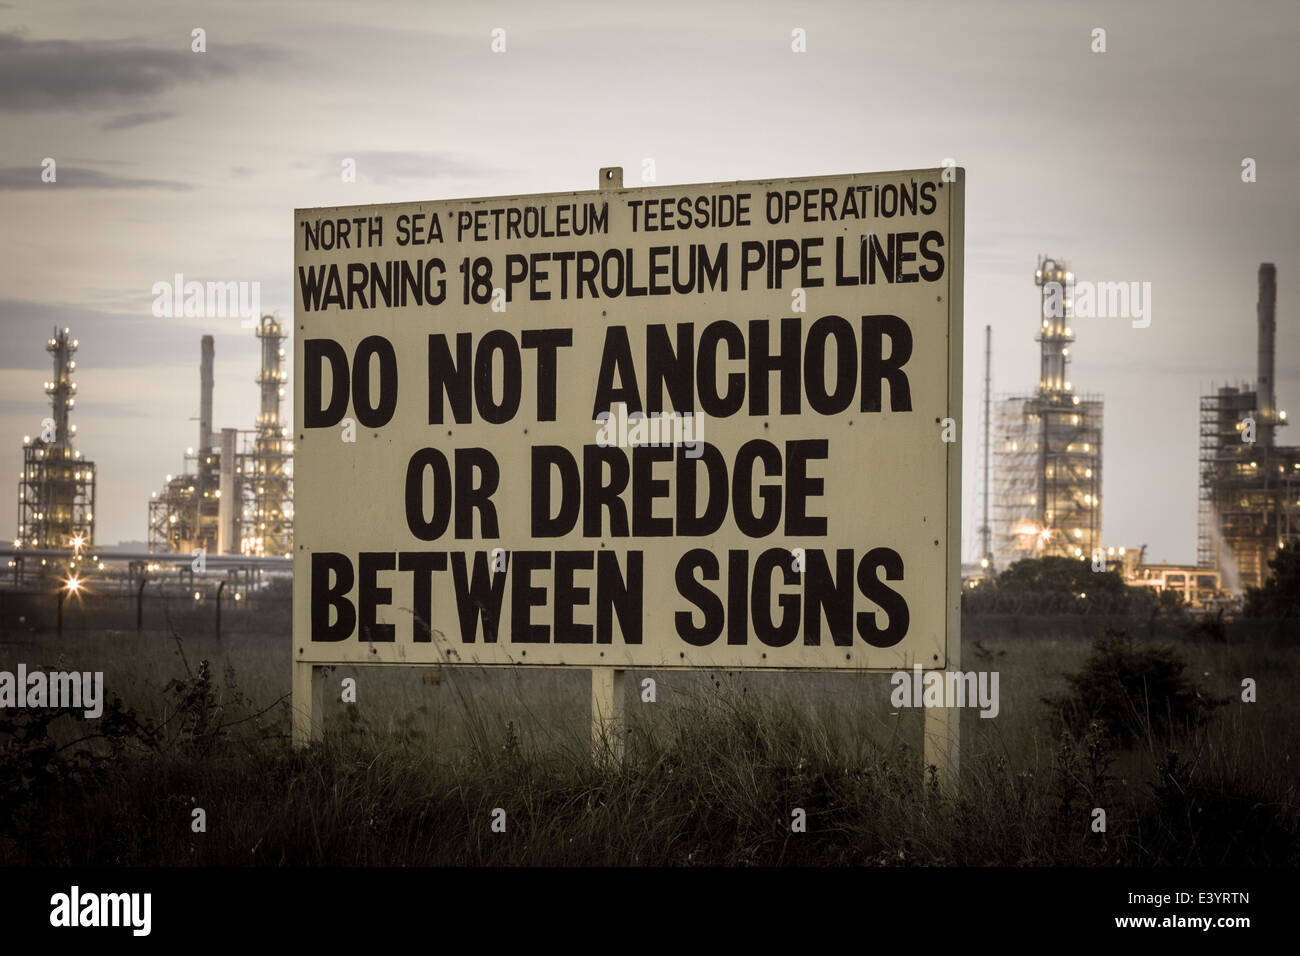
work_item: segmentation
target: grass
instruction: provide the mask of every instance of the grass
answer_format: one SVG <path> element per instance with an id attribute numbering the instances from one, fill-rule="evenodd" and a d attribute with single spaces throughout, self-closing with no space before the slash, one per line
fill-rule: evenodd
<path id="1" fill-rule="evenodd" d="M 120 696 L 123 710 L 94 726 L 63 715 L 36 729 L 0 733 L 0 767 L 9 766 L 0 806 L 0 864 L 335 865 L 1295 865 L 1297 852 L 1297 650 L 1276 642 L 1182 644 L 1189 674 L 1206 694 L 1230 699 L 1202 728 L 1161 738 L 1152 732 L 1122 750 L 1097 732 L 1061 738 L 1044 699 L 1064 692 L 1090 650 L 1081 640 L 979 638 L 966 644 L 963 667 L 1001 672 L 1001 712 L 995 720 L 963 712 L 962 780 L 957 792 L 941 792 L 920 768 L 921 710 L 891 711 L 887 674 L 630 673 L 627 754 L 622 766 L 592 763 L 587 672 L 396 668 L 335 669 L 323 743 L 300 753 L 288 748 L 289 642 L 265 635 L 179 641 L 107 632 L 75 635 L 59 645 L 47 634 L 0 642 L 4 667 L 103 669 L 106 692 Z M 340 703 L 336 690 L 344 676 L 357 677 L 358 703 Z M 1241 678 L 1256 678 L 1258 703 L 1241 703 Z M 656 702 L 641 701 L 641 680 L 656 680 Z M 791 832 L 795 807 L 806 812 L 807 832 Z M 1106 810 L 1105 833 L 1089 828 L 1096 807 Z M 206 812 L 206 833 L 190 829 L 195 808 Z M 496 809 L 505 810 L 505 833 L 491 829 Z M 103 736 L 70 747 L 70 741 L 98 730 Z"/>

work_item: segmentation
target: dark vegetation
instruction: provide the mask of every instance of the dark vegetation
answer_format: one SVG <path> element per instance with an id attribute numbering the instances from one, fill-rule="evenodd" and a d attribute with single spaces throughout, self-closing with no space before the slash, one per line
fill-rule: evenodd
<path id="1" fill-rule="evenodd" d="M 0 711 L 0 864 L 465 865 L 1294 865 L 1299 861 L 1293 694 L 1296 663 L 1289 651 L 1201 643 L 1173 649 L 1107 632 L 1090 647 L 981 641 L 966 665 L 1002 671 L 1002 714 L 992 721 L 965 715 L 961 786 L 947 793 L 921 768 L 918 712 L 889 715 L 884 677 L 772 683 L 760 693 L 748 678 L 718 674 L 671 690 L 663 674 L 660 703 L 630 708 L 626 761 L 593 761 L 585 734 L 586 700 L 559 687 L 547 695 L 491 696 L 467 672 L 446 670 L 407 693 L 424 695 L 414 707 L 396 691 L 377 693 L 378 669 L 364 670 L 362 704 L 332 706 L 325 742 L 300 753 L 288 748 L 288 701 L 271 694 L 246 694 L 234 669 L 180 645 L 148 693 L 114 703 L 95 722 L 41 711 Z M 1260 704 L 1244 704 L 1227 695 L 1245 673 L 1261 680 Z M 289 675 L 275 663 L 249 683 L 281 688 Z M 113 638 L 113 655 L 136 654 L 132 674 L 141 672 L 143 655 Z M 807 811 L 807 833 L 791 832 L 792 809 Z M 1097 807 L 1107 810 L 1106 833 L 1089 829 Z M 190 829 L 195 807 L 206 811 L 207 833 Z M 507 833 L 490 830 L 495 808 L 507 813 Z M 568 736 L 538 728 L 568 725 Z M 873 694 L 834 692 L 871 686 Z M 550 717 L 529 716 L 554 704 Z"/>
<path id="2" fill-rule="evenodd" d="M 1247 588 L 1243 612 L 1246 617 L 1291 619 L 1300 617 L 1300 545 L 1293 545 L 1279 549 L 1269 563 L 1271 573 L 1262 588 Z"/>
<path id="3" fill-rule="evenodd" d="M 1186 662 L 1172 645 L 1139 645 L 1124 633 L 1109 627 L 1093 643 L 1091 653 L 1080 671 L 1066 676 L 1069 692 L 1045 700 L 1065 731 L 1080 738 L 1094 727 L 1125 747 L 1144 740 L 1166 740 L 1176 733 L 1191 733 L 1206 725 L 1214 708 L 1227 702 L 1197 688 L 1186 675 Z"/>
<path id="4" fill-rule="evenodd" d="M 1180 600 L 1175 592 L 1155 592 L 1149 588 L 1129 587 L 1114 567 L 1104 571 L 1094 571 L 1090 561 L 1064 557 L 1047 557 L 1018 561 L 994 577 L 983 580 L 962 592 L 962 612 L 973 614 L 1092 614 L 1114 616 L 1147 617 L 1158 613 L 1175 614 L 1179 611 Z"/>

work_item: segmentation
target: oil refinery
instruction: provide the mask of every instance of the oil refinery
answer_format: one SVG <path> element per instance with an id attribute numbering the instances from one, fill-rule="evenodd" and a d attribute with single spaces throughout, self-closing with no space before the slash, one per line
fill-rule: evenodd
<path id="1" fill-rule="evenodd" d="M 148 543 L 150 552 L 191 554 L 200 550 L 209 555 L 289 556 L 293 547 L 293 495 L 292 442 L 281 414 L 287 376 L 283 370 L 285 333 L 279 318 L 265 314 L 255 328 L 261 347 L 260 371 L 256 379 L 260 392 L 260 406 L 254 429 L 223 428 L 215 433 L 212 420 L 214 341 L 211 335 L 201 337 L 199 434 L 197 445 L 186 449 L 181 473 L 167 476 L 162 491 L 154 493 L 148 505 Z"/>

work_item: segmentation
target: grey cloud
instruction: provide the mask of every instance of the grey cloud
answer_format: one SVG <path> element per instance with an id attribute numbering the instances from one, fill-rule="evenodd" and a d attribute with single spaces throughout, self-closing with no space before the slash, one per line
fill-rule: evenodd
<path id="1" fill-rule="evenodd" d="M 190 184 L 176 181 L 120 176 L 85 167 L 73 167 L 61 165 L 56 166 L 57 179 L 52 183 L 42 182 L 40 165 L 14 167 L 0 167 L 0 191 L 78 189 L 163 189 L 175 191 L 187 191 L 193 188 Z"/>
<path id="2" fill-rule="evenodd" d="M 154 111 L 152 112 L 133 112 L 114 117 L 103 123 L 100 128 L 105 131 L 115 131 L 128 129 L 147 124 L 166 120 L 174 117 L 179 114 L 168 111 Z"/>
<path id="3" fill-rule="evenodd" d="M 193 363 L 197 366 L 201 334 L 215 334 L 220 350 L 256 361 L 258 343 L 251 332 L 241 328 L 238 320 L 181 320 L 153 319 L 144 309 L 139 316 L 127 316 L 77 304 L 0 298 L 0 339 L 7 347 L 0 359 L 0 372 L 31 377 L 35 382 L 35 396 L 39 401 L 42 375 L 49 370 L 51 360 L 44 347 L 52 329 L 68 327 L 79 340 L 78 370 L 152 369 Z"/>
<path id="4" fill-rule="evenodd" d="M 465 162 L 445 153 L 429 151 L 360 151 L 338 154 L 334 159 L 335 169 L 345 159 L 351 158 L 356 161 L 358 178 L 381 185 L 402 181 L 436 179 L 449 177 L 476 178 L 498 175 L 503 171 L 484 164 Z"/>
<path id="5" fill-rule="evenodd" d="M 0 33 L 0 110 L 23 112 L 50 109 L 77 109 L 111 104 L 156 95 L 178 84 L 234 74 L 240 69 L 273 59 L 259 45 L 229 44 L 203 54 L 190 52 L 188 35 L 178 37 L 174 48 L 158 48 L 125 41 L 32 40 L 13 32 Z"/>

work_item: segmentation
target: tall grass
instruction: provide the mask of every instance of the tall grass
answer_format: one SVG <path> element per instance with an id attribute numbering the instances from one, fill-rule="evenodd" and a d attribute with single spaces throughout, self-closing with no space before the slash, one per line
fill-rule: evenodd
<path id="1" fill-rule="evenodd" d="M 1204 692 L 1233 699 L 1199 729 L 1145 737 L 1122 750 L 1096 728 L 1073 736 L 1058 734 L 1043 698 L 1064 692 L 1090 651 L 1081 641 L 983 639 L 967 647 L 965 667 L 1001 671 L 1001 712 L 995 720 L 964 712 L 961 785 L 944 793 L 921 769 L 921 710 L 892 711 L 884 674 L 632 673 L 628 682 L 626 755 L 621 764 L 591 760 L 588 675 L 566 671 L 373 668 L 333 670 L 328 686 L 357 677 L 358 703 L 327 706 L 325 742 L 300 753 L 288 748 L 288 642 L 269 638 L 167 641 L 105 632 L 73 638 L 60 648 L 47 637 L 0 645 L 0 668 L 23 661 L 31 667 L 101 669 L 123 708 L 106 730 L 63 716 L 48 723 L 47 745 L 0 734 L 4 765 L 41 764 L 26 783 L 10 774 L 0 827 L 0 864 L 773 865 L 1121 865 L 1296 864 L 1299 767 L 1294 755 L 1296 652 L 1275 645 L 1187 644 L 1180 649 Z M 1258 703 L 1240 703 L 1240 680 L 1249 675 L 1260 683 Z M 640 681 L 656 680 L 656 702 L 642 701 Z M 193 809 L 206 811 L 207 832 L 191 831 Z M 1107 811 L 1104 834 L 1090 828 L 1097 807 Z M 792 831 L 794 810 L 806 813 L 807 832 Z M 505 833 L 491 828 L 496 809 L 505 810 Z"/>

